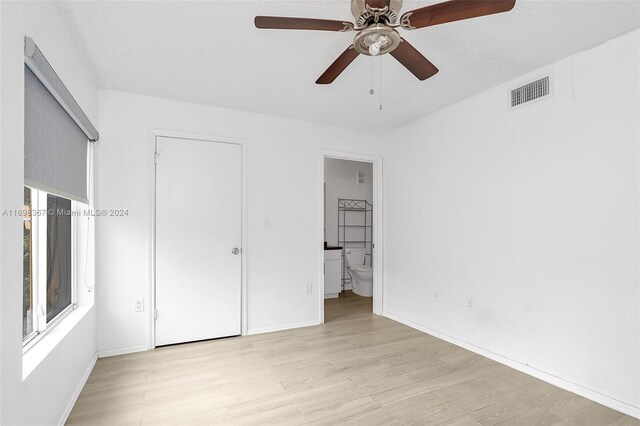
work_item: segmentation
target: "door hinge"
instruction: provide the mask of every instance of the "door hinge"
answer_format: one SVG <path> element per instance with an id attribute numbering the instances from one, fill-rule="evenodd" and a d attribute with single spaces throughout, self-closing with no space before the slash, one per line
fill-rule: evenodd
<path id="1" fill-rule="evenodd" d="M 158 160 L 160 156 L 161 155 L 157 152 L 155 152 L 154 155 L 154 164 L 158 164 Z"/>
<path id="2" fill-rule="evenodd" d="M 153 312 L 154 320 L 157 320 L 158 316 L 158 312 L 157 309 L 154 309 L 154 314 Z"/>

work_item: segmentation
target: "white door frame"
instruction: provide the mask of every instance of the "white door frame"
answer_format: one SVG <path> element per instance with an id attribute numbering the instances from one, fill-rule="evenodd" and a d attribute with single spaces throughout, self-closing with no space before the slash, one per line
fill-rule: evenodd
<path id="1" fill-rule="evenodd" d="M 374 218 L 372 238 L 373 247 L 372 254 L 375 261 L 374 265 L 373 288 L 373 313 L 380 316 L 383 311 L 383 212 L 382 204 L 383 196 L 383 157 L 346 152 L 322 150 L 319 157 L 320 181 L 318 188 L 319 205 L 322 206 L 320 213 L 318 241 L 319 259 L 319 322 L 324 323 L 324 240 L 324 222 L 323 218 L 325 213 L 324 186 L 325 179 L 324 164 L 324 158 L 338 159 L 371 163 L 373 167 L 373 214 Z"/>
<path id="2" fill-rule="evenodd" d="M 148 140 L 148 170 L 149 198 L 148 202 L 149 208 L 149 228 L 148 232 L 149 238 L 148 256 L 149 262 L 148 301 L 148 324 L 149 342 L 148 349 L 154 349 L 156 345 L 156 332 L 154 314 L 156 306 L 156 266 L 155 262 L 156 234 L 156 184 L 155 161 L 154 155 L 157 137 L 162 137 L 202 141 L 217 143 L 237 144 L 241 146 L 241 174 L 242 178 L 241 189 L 241 245 L 241 334 L 246 336 L 248 324 L 247 295 L 247 255 L 248 251 L 247 238 L 247 184 L 246 141 L 239 139 L 160 129 L 150 129 Z"/>

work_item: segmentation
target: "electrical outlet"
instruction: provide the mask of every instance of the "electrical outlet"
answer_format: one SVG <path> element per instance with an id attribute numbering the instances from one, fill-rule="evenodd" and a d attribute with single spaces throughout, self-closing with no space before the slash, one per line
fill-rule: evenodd
<path id="1" fill-rule="evenodd" d="M 467 310 L 472 311 L 474 310 L 475 303 L 473 298 L 468 298 L 466 302 L 466 304 Z"/>
<path id="2" fill-rule="evenodd" d="M 271 218 L 265 218 L 264 221 L 264 229 L 267 230 L 271 230 L 272 225 L 271 222 Z"/>
<path id="3" fill-rule="evenodd" d="M 434 300 L 437 304 L 438 303 L 440 302 L 440 293 L 437 289 L 436 291 L 434 291 Z"/>
<path id="4" fill-rule="evenodd" d="M 305 294 L 307 295 L 311 295 L 312 293 L 313 288 L 312 283 L 308 282 L 305 285 Z"/>
<path id="5" fill-rule="evenodd" d="M 138 299 L 134 299 L 134 312 L 140 312 L 144 311 L 144 298 L 140 298 Z"/>

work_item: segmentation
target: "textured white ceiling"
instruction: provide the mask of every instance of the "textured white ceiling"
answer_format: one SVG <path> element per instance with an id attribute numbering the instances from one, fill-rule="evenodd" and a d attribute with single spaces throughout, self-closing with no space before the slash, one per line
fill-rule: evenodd
<path id="1" fill-rule="evenodd" d="M 219 1 L 148 1 L 144 2 L 84 1 L 60 2 L 61 9 L 84 48 L 97 74 L 100 87 L 268 114 L 375 132 L 389 130 L 455 102 L 640 26 L 640 1 L 549 1 L 519 0 L 511 12 L 411 31 L 399 31 L 441 70 L 436 76 L 423 82 L 419 81 L 389 55 L 382 57 L 382 112 L 378 107 L 379 93 L 378 89 L 379 61 L 361 55 L 331 86 L 314 85 L 315 80 L 351 42 L 355 33 L 270 30 L 257 30 L 252 23 L 255 15 L 297 16 L 352 20 L 348 0 L 293 0 Z M 430 4 L 435 1 L 405 0 L 403 12 Z M 376 95 L 368 94 L 373 76 Z"/>

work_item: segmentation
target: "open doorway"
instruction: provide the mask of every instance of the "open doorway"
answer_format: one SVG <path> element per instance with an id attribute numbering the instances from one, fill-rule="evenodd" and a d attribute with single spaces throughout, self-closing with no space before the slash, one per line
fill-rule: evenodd
<path id="1" fill-rule="evenodd" d="M 378 259 L 376 245 L 379 227 L 376 184 L 380 184 L 376 178 L 380 165 L 377 161 L 369 159 L 334 157 L 325 155 L 323 159 L 323 279 L 322 306 L 324 313 L 324 323 L 352 319 L 359 316 L 380 313 L 375 299 L 379 289 Z"/>

